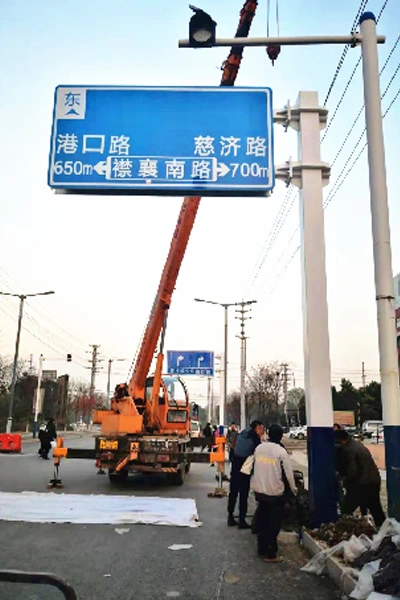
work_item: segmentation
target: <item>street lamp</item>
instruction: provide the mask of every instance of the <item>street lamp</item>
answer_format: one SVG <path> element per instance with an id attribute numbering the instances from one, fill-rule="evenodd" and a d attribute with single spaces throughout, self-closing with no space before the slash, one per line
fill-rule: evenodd
<path id="1" fill-rule="evenodd" d="M 0 295 L 18 297 L 20 301 L 17 334 L 16 341 L 13 368 L 11 388 L 8 417 L 7 422 L 6 429 L 6 433 L 11 433 L 12 425 L 12 416 L 17 372 L 17 367 L 19 348 L 21 327 L 23 312 L 23 308 L 25 299 L 29 297 L 54 294 L 54 291 L 50 291 L 31 294 L 16 294 L 4 292 L 0 291 Z"/>
<path id="2" fill-rule="evenodd" d="M 256 301 L 239 302 L 233 303 L 221 303 L 209 300 L 195 298 L 194 300 L 197 302 L 202 302 L 220 306 L 224 307 L 224 381 L 223 400 L 223 404 L 220 408 L 220 424 L 224 425 L 225 415 L 225 410 L 227 402 L 227 376 L 228 354 L 228 308 L 231 306 L 242 306 L 250 304 Z"/>
<path id="3" fill-rule="evenodd" d="M 107 408 L 111 407 L 110 406 L 110 386 L 111 370 L 112 364 L 114 361 L 118 361 L 122 362 L 128 360 L 124 358 L 115 358 L 113 359 L 109 359 L 108 362 L 108 370 L 107 389 Z"/>

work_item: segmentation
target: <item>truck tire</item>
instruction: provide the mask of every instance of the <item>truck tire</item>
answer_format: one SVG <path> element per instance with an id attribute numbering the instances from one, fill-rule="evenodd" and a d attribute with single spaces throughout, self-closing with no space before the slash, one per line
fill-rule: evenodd
<path id="1" fill-rule="evenodd" d="M 126 469 L 119 472 L 115 472 L 113 469 L 109 469 L 108 472 L 109 479 L 110 483 L 125 483 L 128 477 L 129 471 Z"/>
<path id="2" fill-rule="evenodd" d="M 181 468 L 175 473 L 169 473 L 167 478 L 168 482 L 172 485 L 179 486 L 183 485 L 184 481 L 184 474 L 185 470 Z"/>
<path id="3" fill-rule="evenodd" d="M 303 440 L 305 439 L 305 435 L 303 433 L 299 433 L 297 437 L 298 440 Z"/>
<path id="4" fill-rule="evenodd" d="M 185 474 L 188 474 L 190 472 L 191 466 L 191 462 L 189 462 L 185 464 Z"/>

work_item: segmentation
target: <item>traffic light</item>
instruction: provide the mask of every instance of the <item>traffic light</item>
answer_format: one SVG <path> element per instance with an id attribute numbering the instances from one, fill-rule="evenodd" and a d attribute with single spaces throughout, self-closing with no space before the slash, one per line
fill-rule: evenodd
<path id="1" fill-rule="evenodd" d="M 67 356 L 67 362 L 71 362 L 72 360 L 72 355 L 68 353 Z"/>
<path id="2" fill-rule="evenodd" d="M 192 5 L 188 6 L 196 13 L 191 17 L 189 25 L 189 42 L 192 47 L 210 47 L 215 44 L 216 36 L 216 27 L 217 23 L 213 20 L 211 16 L 202 10 Z"/>

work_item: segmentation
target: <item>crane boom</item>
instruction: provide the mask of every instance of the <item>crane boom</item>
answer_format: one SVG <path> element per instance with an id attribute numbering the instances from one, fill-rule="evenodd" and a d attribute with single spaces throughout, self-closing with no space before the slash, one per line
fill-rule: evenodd
<path id="1" fill-rule="evenodd" d="M 165 314 L 169 307 L 173 291 L 176 283 L 180 268 L 201 199 L 200 197 L 186 197 L 183 202 L 172 240 L 168 256 L 164 267 L 159 286 L 152 308 L 150 316 L 136 361 L 132 377 L 128 387 L 130 396 L 134 399 L 144 399 L 144 388 L 156 347 L 164 324 Z"/>

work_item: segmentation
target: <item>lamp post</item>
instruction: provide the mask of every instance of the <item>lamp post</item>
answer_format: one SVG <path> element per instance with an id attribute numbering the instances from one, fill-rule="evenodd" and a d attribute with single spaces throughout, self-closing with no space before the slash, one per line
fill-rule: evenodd
<path id="1" fill-rule="evenodd" d="M 12 416 L 15 392 L 16 379 L 17 375 L 17 366 L 19 349 L 20 337 L 24 303 L 25 299 L 29 297 L 54 294 L 54 291 L 48 291 L 32 294 L 16 294 L 4 292 L 0 292 L 0 295 L 18 297 L 20 300 L 17 333 L 14 357 L 11 388 L 8 417 L 6 428 L 6 433 L 11 433 L 12 425 Z"/>
<path id="2" fill-rule="evenodd" d="M 112 364 L 114 361 L 118 361 L 122 362 L 128 360 L 124 358 L 120 358 L 114 359 L 116 358 L 112 359 L 108 359 L 108 369 L 107 388 L 107 408 L 109 408 L 110 404 L 110 386 L 111 372 Z"/>
<path id="3" fill-rule="evenodd" d="M 202 302 L 220 306 L 224 308 L 224 365 L 223 369 L 224 375 L 223 398 L 223 404 L 220 408 L 220 424 L 224 426 L 225 414 L 225 410 L 227 403 L 227 377 L 228 355 L 228 308 L 231 306 L 242 306 L 253 303 L 254 301 L 241 302 L 231 303 L 221 303 L 209 300 L 195 298 L 194 300 L 197 302 Z"/>
<path id="4" fill-rule="evenodd" d="M 37 383 L 36 398 L 34 415 L 33 432 L 33 438 L 37 437 L 36 436 L 39 411 L 39 407 L 41 406 L 41 387 L 43 367 L 43 361 L 44 359 L 43 354 L 40 354 L 39 360 L 38 381 Z"/>

